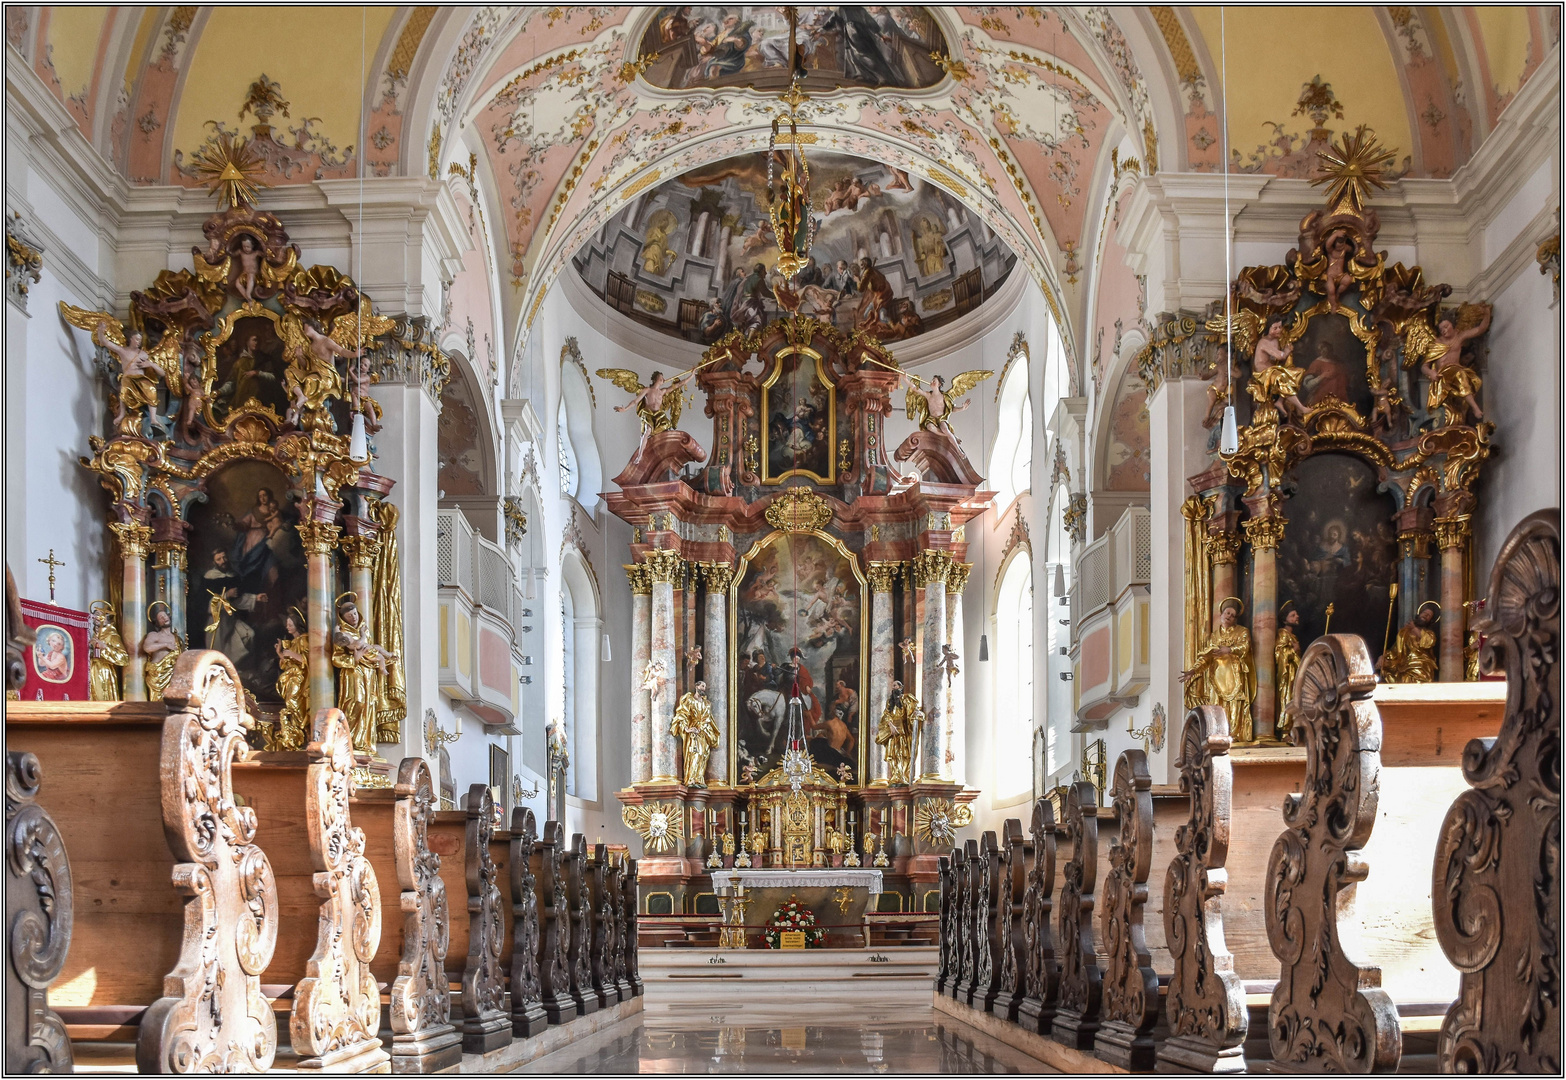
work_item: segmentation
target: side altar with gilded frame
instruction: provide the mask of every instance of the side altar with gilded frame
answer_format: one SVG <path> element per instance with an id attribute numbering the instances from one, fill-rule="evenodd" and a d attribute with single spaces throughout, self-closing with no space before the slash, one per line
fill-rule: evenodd
<path id="1" fill-rule="evenodd" d="M 934 911 L 938 905 L 938 854 L 949 849 L 975 795 L 954 775 L 952 747 L 965 736 L 960 674 L 968 522 L 982 513 L 992 498 L 946 423 L 955 398 L 989 373 L 971 372 L 946 389 L 926 390 L 876 339 L 792 315 L 750 334 L 734 333 L 711 346 L 693 371 L 643 386 L 634 373 L 614 368 L 598 372 L 631 393 L 644 430 L 641 445 L 606 496 L 610 509 L 634 529 L 626 571 L 632 594 L 632 783 L 619 793 L 625 822 L 642 836 L 641 909 L 648 914 L 719 914 L 710 874 L 714 869 L 877 865 L 883 872 L 882 911 Z M 711 452 L 677 425 L 686 386 L 701 390 L 712 425 Z M 888 455 L 886 428 L 894 393 L 906 384 L 917 429 Z"/>

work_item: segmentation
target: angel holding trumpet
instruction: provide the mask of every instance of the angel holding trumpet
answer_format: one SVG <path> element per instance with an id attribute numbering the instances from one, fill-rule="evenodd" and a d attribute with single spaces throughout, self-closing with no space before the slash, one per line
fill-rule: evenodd
<path id="1" fill-rule="evenodd" d="M 965 409 L 971 404 L 971 399 L 964 398 L 959 405 L 957 399 L 967 394 L 979 384 L 993 375 L 991 370 L 973 370 L 956 375 L 948 389 L 941 375 L 933 375 L 928 386 L 916 376 L 898 369 L 898 375 L 909 382 L 905 400 L 907 417 L 918 424 L 920 429 L 955 436 L 949 422 L 952 415 Z"/>
<path id="2" fill-rule="evenodd" d="M 610 380 L 616 387 L 633 395 L 630 401 L 614 409 L 618 413 L 634 408 L 641 423 L 641 436 L 637 452 L 638 458 L 652 434 L 677 429 L 682 409 L 684 387 L 703 365 L 698 365 L 667 380 L 661 371 L 654 371 L 647 386 L 642 385 L 637 375 L 628 369 L 614 368 L 597 369 L 597 376 Z"/>

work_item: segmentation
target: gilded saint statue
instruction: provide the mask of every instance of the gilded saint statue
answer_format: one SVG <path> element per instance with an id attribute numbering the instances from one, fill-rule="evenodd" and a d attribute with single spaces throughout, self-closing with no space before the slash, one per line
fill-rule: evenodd
<path id="1" fill-rule="evenodd" d="M 674 712 L 671 729 L 672 734 L 681 739 L 683 750 L 683 783 L 690 788 L 705 788 L 707 766 L 711 753 L 718 743 L 719 735 L 707 695 L 705 681 L 698 681 L 693 692 L 688 692 L 681 697 Z"/>
<path id="2" fill-rule="evenodd" d="M 1292 699 L 1293 686 L 1299 670 L 1302 650 L 1298 635 L 1301 619 L 1298 610 L 1292 606 L 1292 601 L 1286 601 L 1282 624 L 1278 629 L 1274 654 L 1277 695 L 1278 734 L 1281 739 L 1286 733 L 1285 709 Z"/>
<path id="3" fill-rule="evenodd" d="M 285 634 L 274 645 L 278 658 L 280 673 L 276 683 L 276 691 L 283 704 L 276 733 L 269 750 L 303 750 L 309 741 L 308 677 L 307 672 L 309 642 L 305 621 L 296 608 L 290 608 L 285 617 Z"/>
<path id="4" fill-rule="evenodd" d="M 356 594 L 349 590 L 337 598 L 337 626 L 332 636 L 332 663 L 341 673 L 338 695 L 338 706 L 349 721 L 355 752 L 372 755 L 376 754 L 376 737 L 380 698 L 380 680 L 386 675 L 388 662 L 396 658 L 371 640 L 369 628 L 358 609 Z"/>
<path id="5" fill-rule="evenodd" d="M 1380 667 L 1383 680 L 1388 683 L 1429 683 L 1437 680 L 1438 664 L 1435 651 L 1437 640 L 1434 628 L 1440 614 L 1440 606 L 1431 600 L 1419 607 L 1414 618 L 1399 630 L 1392 648 L 1381 658 Z"/>
<path id="6" fill-rule="evenodd" d="M 1256 692 L 1256 679 L 1250 632 L 1237 622 L 1244 605 L 1238 598 L 1228 597 L 1220 605 L 1217 625 L 1189 670 L 1181 673 L 1180 679 L 1185 685 L 1185 704 L 1187 708 L 1205 704 L 1224 708 L 1227 715 L 1231 737 L 1235 742 L 1247 743 L 1253 741 L 1252 703 Z"/>
<path id="7" fill-rule="evenodd" d="M 883 747 L 887 764 L 888 782 L 893 785 L 910 784 L 915 740 L 924 720 L 924 713 L 914 696 L 904 692 L 901 681 L 892 681 L 888 699 L 875 731 L 875 743 Z"/>
<path id="8" fill-rule="evenodd" d="M 149 621 L 152 627 L 143 638 L 140 648 L 144 662 L 144 676 L 149 700 L 161 699 L 170 682 L 179 656 L 185 649 L 185 641 L 172 627 L 172 621 L 168 605 L 162 601 L 155 601 L 149 608 Z"/>
<path id="9" fill-rule="evenodd" d="M 1482 385 L 1482 379 L 1473 368 L 1463 363 L 1464 347 L 1468 341 L 1481 335 L 1489 328 L 1491 317 L 1490 305 L 1468 305 L 1464 304 L 1456 317 L 1444 317 L 1438 322 L 1436 335 L 1431 341 L 1428 328 L 1417 322 L 1411 327 L 1410 348 L 1422 352 L 1424 359 L 1421 370 L 1429 380 L 1427 408 L 1433 414 L 1440 408 L 1445 426 L 1466 424 L 1470 413 L 1475 421 L 1483 420 L 1483 413 L 1477 402 L 1477 395 Z"/>
<path id="10" fill-rule="evenodd" d="M 113 606 L 104 601 L 96 601 L 91 606 L 91 637 L 89 643 L 89 696 L 92 701 L 114 701 L 122 699 L 120 672 L 130 658 L 120 633 L 115 624 L 115 612 Z"/>

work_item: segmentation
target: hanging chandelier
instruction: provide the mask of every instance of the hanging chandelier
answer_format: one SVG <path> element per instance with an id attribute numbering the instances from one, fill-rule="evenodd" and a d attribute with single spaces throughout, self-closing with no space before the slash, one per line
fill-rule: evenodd
<path id="1" fill-rule="evenodd" d="M 799 86 L 805 73 L 797 42 L 797 9 L 787 7 L 791 76 L 789 86 L 779 99 L 788 111 L 773 118 L 768 145 L 766 198 L 769 216 L 778 250 L 778 271 L 789 282 L 807 262 L 816 231 L 810 188 L 809 169 L 798 132 L 798 106 L 808 99 Z M 780 141 L 786 144 L 786 150 L 779 151 Z M 784 125 L 788 128 L 786 136 L 781 132 Z"/>
<path id="2" fill-rule="evenodd" d="M 804 710 L 796 674 L 787 705 L 786 720 L 786 747 L 782 762 L 782 770 L 792 792 L 798 793 L 813 772 L 813 762 L 806 746 L 803 716 Z"/>

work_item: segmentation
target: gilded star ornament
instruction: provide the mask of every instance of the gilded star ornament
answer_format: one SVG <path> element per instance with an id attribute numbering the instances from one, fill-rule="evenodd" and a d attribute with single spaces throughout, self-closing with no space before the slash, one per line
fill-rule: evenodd
<path id="1" fill-rule="evenodd" d="M 251 208 L 256 204 L 259 186 L 265 186 L 258 178 L 263 170 L 260 156 L 235 134 L 220 132 L 193 154 L 192 163 L 203 183 L 218 196 L 220 210 L 243 205 Z"/>
<path id="2" fill-rule="evenodd" d="M 956 830 L 972 822 L 972 810 L 966 806 L 954 806 L 949 800 L 942 798 L 921 799 L 916 805 L 914 825 L 916 835 L 928 845 L 935 847 L 951 846 L 956 840 Z"/>
<path id="3" fill-rule="evenodd" d="M 1358 216 L 1363 214 L 1371 188 L 1385 189 L 1388 183 L 1382 178 L 1385 169 L 1395 158 L 1395 152 L 1380 146 L 1374 133 L 1362 124 L 1353 134 L 1345 133 L 1338 144 L 1318 153 L 1322 163 L 1319 175 L 1310 181 L 1314 185 L 1330 184 L 1327 195 L 1330 216 L 1346 213 Z"/>

